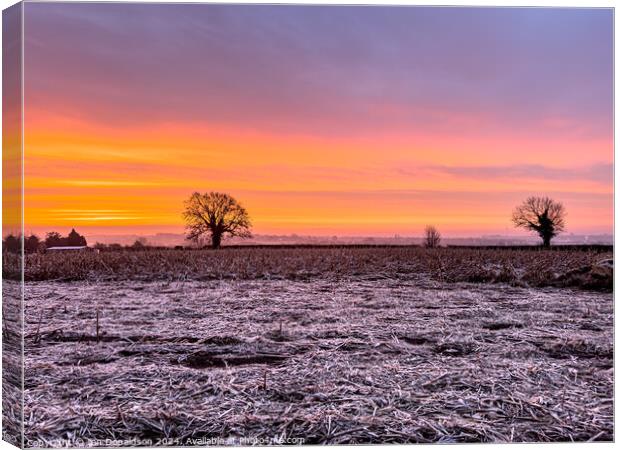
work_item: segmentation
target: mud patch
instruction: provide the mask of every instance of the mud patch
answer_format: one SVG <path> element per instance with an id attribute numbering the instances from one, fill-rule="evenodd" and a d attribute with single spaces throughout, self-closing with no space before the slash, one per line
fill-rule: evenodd
<path id="1" fill-rule="evenodd" d="M 111 355 L 104 356 L 98 355 L 89 355 L 87 356 L 79 356 L 75 358 L 68 361 L 62 361 L 57 364 L 60 366 L 84 366 L 96 364 L 108 364 L 116 361 L 118 359 Z"/>
<path id="2" fill-rule="evenodd" d="M 587 330 L 591 331 L 600 332 L 604 330 L 599 326 L 589 322 L 584 322 L 578 327 L 582 330 Z"/>
<path id="3" fill-rule="evenodd" d="M 244 354 L 220 354 L 208 351 L 199 351 L 176 360 L 177 362 L 185 366 L 196 369 L 201 369 L 213 367 L 224 367 L 257 364 L 265 364 L 269 365 L 281 363 L 291 356 L 287 355 L 275 354 L 259 354 L 261 353 L 242 355 Z"/>
<path id="4" fill-rule="evenodd" d="M 420 335 L 402 335 L 397 338 L 409 344 L 419 346 L 417 345 L 421 345 L 433 343 L 437 341 L 434 339 L 426 336 Z"/>
<path id="5" fill-rule="evenodd" d="M 603 346 L 590 342 L 582 340 L 572 340 L 564 342 L 538 343 L 537 347 L 551 357 L 557 359 L 567 359 L 571 357 L 586 358 L 598 358 L 613 359 L 613 347 Z"/>
<path id="6" fill-rule="evenodd" d="M 495 331 L 508 329 L 513 328 L 523 328 L 523 325 L 519 323 L 511 322 L 491 322 L 493 323 L 488 323 L 483 325 L 482 328 L 489 330 Z"/>
<path id="7" fill-rule="evenodd" d="M 473 343 L 463 342 L 446 342 L 438 344 L 434 348 L 434 353 L 439 354 L 446 356 L 458 357 L 468 355 L 473 353 L 477 350 Z"/>
<path id="8" fill-rule="evenodd" d="M 204 339 L 200 341 L 201 343 L 215 345 L 233 345 L 245 343 L 243 340 L 234 336 L 222 335 L 224 336 L 219 336 L 215 335 L 217 336 L 212 336 Z"/>

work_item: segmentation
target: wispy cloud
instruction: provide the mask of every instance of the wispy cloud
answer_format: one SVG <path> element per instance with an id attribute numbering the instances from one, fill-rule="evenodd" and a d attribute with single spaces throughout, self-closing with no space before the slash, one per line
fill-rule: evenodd
<path id="1" fill-rule="evenodd" d="M 451 175 L 457 177 L 481 179 L 501 179 L 518 181 L 524 179 L 552 180 L 557 181 L 589 181 L 611 186 L 613 182 L 613 163 L 600 163 L 581 167 L 566 168 L 532 164 L 477 166 L 444 166 L 440 165 L 426 166 L 419 169 L 401 169 L 402 173 L 414 174 L 420 171 Z"/>
<path id="2" fill-rule="evenodd" d="M 89 222 L 108 221 L 121 221 L 144 220 L 149 218 L 134 211 L 129 210 L 111 209 L 56 209 L 49 212 L 55 219 L 63 221 L 85 221 Z"/>
<path id="3" fill-rule="evenodd" d="M 70 186 L 85 187 L 129 187 L 152 186 L 158 186 L 162 183 L 140 181 L 118 180 L 59 180 L 58 183 L 64 185 Z"/>

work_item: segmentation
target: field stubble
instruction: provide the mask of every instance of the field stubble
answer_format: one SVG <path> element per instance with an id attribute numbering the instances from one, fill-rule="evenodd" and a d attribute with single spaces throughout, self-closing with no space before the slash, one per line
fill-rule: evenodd
<path id="1" fill-rule="evenodd" d="M 335 249 L 307 252 L 242 249 L 222 252 L 136 252 L 42 256 L 26 270 L 31 278 L 67 279 L 71 269 L 85 267 L 72 282 L 30 281 L 25 284 L 25 392 L 26 444 L 52 446 L 123 446 L 123 442 L 168 445 L 196 445 L 215 438 L 217 443 L 261 442 L 354 443 L 609 440 L 613 439 L 613 294 L 572 288 L 528 287 L 523 279 L 501 284 L 498 278 L 476 279 L 474 284 L 458 278 L 457 268 L 475 273 L 481 266 L 498 273 L 498 265 L 508 264 L 525 275 L 533 261 L 556 272 L 586 274 L 581 268 L 608 256 L 583 252 L 464 252 L 449 259 L 451 250 L 424 253 L 422 249 Z"/>
<path id="2" fill-rule="evenodd" d="M 412 280 L 422 277 L 444 282 L 508 283 L 517 286 L 573 286 L 594 289 L 612 290 L 613 284 L 612 265 L 599 263 L 613 257 L 612 252 L 604 253 L 592 251 L 565 251 L 438 248 L 430 250 L 416 247 L 366 248 L 237 248 L 218 250 L 164 250 L 93 252 L 70 254 L 34 254 L 26 256 L 24 276 L 26 281 L 73 281 L 82 280 L 99 281 L 126 280 L 149 281 L 200 281 L 224 279 L 308 280 L 314 278 L 337 280 L 360 277 L 366 278 Z M 12 263 L 16 256 L 4 253 L 4 277 L 8 279 L 21 279 L 21 273 L 10 268 L 18 266 Z"/>
<path id="3" fill-rule="evenodd" d="M 164 439 L 160 443 L 192 445 L 194 439 L 303 439 L 307 443 L 355 443 L 608 440 L 613 439 L 613 294 L 565 288 L 536 288 L 498 284 L 447 283 L 426 277 L 377 270 L 377 264 L 389 267 L 390 255 L 367 253 L 372 270 L 364 271 L 365 265 L 343 260 L 340 268 L 349 274 L 301 277 L 294 254 L 273 267 L 284 267 L 297 278 L 270 276 L 182 281 L 139 281 L 133 276 L 124 281 L 26 282 L 26 439 L 71 446 L 91 440 Z M 200 273 L 243 271 L 243 261 L 233 264 L 222 251 L 224 260 L 218 268 L 200 269 Z M 311 253 L 311 271 L 330 263 L 329 254 Z M 584 255 L 564 255 L 563 264 L 583 264 Z M 259 252 L 249 251 L 254 262 L 261 259 Z M 269 268 L 271 252 L 261 256 Z"/>

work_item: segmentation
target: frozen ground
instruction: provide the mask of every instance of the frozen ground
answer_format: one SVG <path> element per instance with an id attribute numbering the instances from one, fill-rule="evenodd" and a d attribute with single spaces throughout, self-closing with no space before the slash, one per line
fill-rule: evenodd
<path id="1" fill-rule="evenodd" d="M 235 280 L 176 282 L 31 282 L 26 285 L 26 359 L 25 392 L 26 444 L 119 446 L 132 444 L 154 445 L 289 442 L 304 443 L 608 440 L 613 439 L 613 295 L 562 288 L 519 288 L 501 284 L 443 284 L 421 280 L 358 279 L 346 281 Z"/>

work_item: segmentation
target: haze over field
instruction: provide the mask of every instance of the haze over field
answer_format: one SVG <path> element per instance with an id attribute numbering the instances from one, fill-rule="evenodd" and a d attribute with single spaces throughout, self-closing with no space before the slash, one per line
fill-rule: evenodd
<path id="1" fill-rule="evenodd" d="M 421 245 L 423 241 L 423 236 L 312 236 L 292 234 L 286 235 L 263 235 L 257 234 L 250 239 L 234 238 L 225 240 L 224 245 L 347 245 L 351 244 L 386 245 Z M 117 235 L 101 235 L 95 234 L 86 236 L 90 246 L 96 243 L 109 244 L 131 245 L 140 239 L 144 239 L 149 246 L 167 246 L 190 245 L 183 233 L 159 233 L 150 235 L 125 234 Z M 477 245 L 481 246 L 496 245 L 540 245 L 540 238 L 534 235 L 524 236 L 485 235 L 476 237 L 451 237 L 441 239 L 442 245 Z M 554 244 L 596 244 L 613 245 L 613 235 L 575 235 L 569 234 L 560 236 L 554 240 Z"/>
<path id="2" fill-rule="evenodd" d="M 182 233 L 182 202 L 193 190 L 229 192 L 248 209 L 257 234 L 346 235 L 369 236 L 420 235 L 425 224 L 436 224 L 445 237 L 527 233 L 511 229 L 510 212 L 526 195 L 545 194 L 566 204 L 568 234 L 611 234 L 613 220 L 612 137 L 612 11 L 591 9 L 374 8 L 196 5 L 58 4 L 25 4 L 25 197 L 26 231 L 42 233 L 55 229 L 64 232 L 75 226 L 87 235 Z"/>

